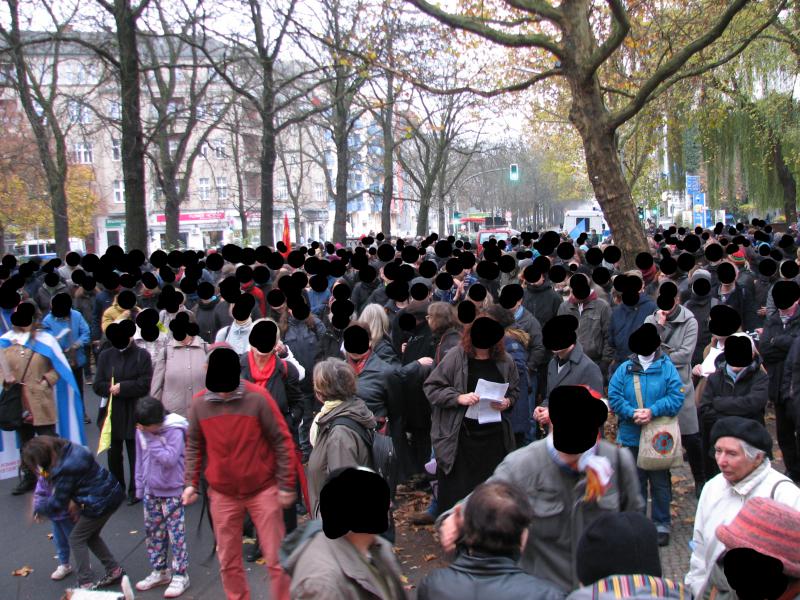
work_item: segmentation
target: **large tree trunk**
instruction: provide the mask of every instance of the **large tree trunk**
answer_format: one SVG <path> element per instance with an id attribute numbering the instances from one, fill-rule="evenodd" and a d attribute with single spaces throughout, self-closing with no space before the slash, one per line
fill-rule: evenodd
<path id="1" fill-rule="evenodd" d="M 394 120 L 394 76 L 393 72 L 387 72 L 386 78 L 387 92 L 386 103 L 382 112 L 383 158 L 383 188 L 382 193 L 381 230 L 388 239 L 391 234 L 391 208 L 393 196 L 394 145 L 394 132 L 393 128 Z"/>
<path id="2" fill-rule="evenodd" d="M 347 115 L 343 108 L 336 105 L 337 119 L 334 129 L 334 139 L 337 157 L 337 169 L 335 187 L 335 208 L 333 232 L 333 242 L 345 244 L 347 233 L 346 227 L 348 195 L 349 161 L 349 152 L 347 132 Z"/>
<path id="3" fill-rule="evenodd" d="M 440 237 L 447 237 L 447 216 L 445 208 L 445 199 L 443 195 L 439 195 L 437 200 L 438 210 L 438 233 Z"/>
<path id="4" fill-rule="evenodd" d="M 582 137 L 588 174 L 596 197 L 612 234 L 614 243 L 622 251 L 622 263 L 626 269 L 634 268 L 636 254 L 647 251 L 647 243 L 643 228 L 636 212 L 628 183 L 624 176 L 617 146 L 615 132 L 606 125 L 607 112 L 604 106 L 597 79 L 583 83 L 571 81 L 572 101 L 569 118 Z"/>
<path id="5" fill-rule="evenodd" d="M 168 178 L 165 182 L 167 189 L 164 190 L 165 196 L 165 204 L 164 209 L 165 211 L 166 239 L 165 243 L 168 250 L 172 250 L 176 249 L 180 246 L 179 227 L 180 199 L 179 194 L 175 187 L 174 178 L 171 182 Z"/>
<path id="6" fill-rule="evenodd" d="M 274 202 L 274 172 L 277 159 L 277 153 L 275 143 L 275 132 L 270 123 L 265 119 L 262 131 L 261 160 L 261 172 L 260 176 L 261 186 L 261 221 L 260 228 L 262 245 L 274 246 L 274 226 L 273 222 Z"/>
<path id="7" fill-rule="evenodd" d="M 787 225 L 797 222 L 797 186 L 796 181 L 791 171 L 786 164 L 782 150 L 781 142 L 776 142 L 773 151 L 773 159 L 777 175 L 783 189 L 783 196 L 784 212 Z"/>
<path id="8" fill-rule="evenodd" d="M 420 197 L 419 210 L 417 221 L 416 235 L 426 237 L 429 235 L 429 214 L 432 195 L 432 190 L 428 189 L 425 189 L 421 191 Z"/>
<path id="9" fill-rule="evenodd" d="M 133 12 L 129 0 L 114 0 L 114 12 L 119 50 L 119 66 L 122 124 L 121 151 L 125 198 L 125 209 L 126 223 L 125 228 L 126 246 L 128 250 L 137 249 L 147 253 L 148 245 L 145 180 L 145 157 L 140 108 L 140 62 L 138 54 L 136 17 Z"/>
<path id="10" fill-rule="evenodd" d="M 301 212 L 298 199 L 292 202 L 293 206 L 294 217 L 295 241 L 298 246 L 300 245 L 301 231 Z"/>

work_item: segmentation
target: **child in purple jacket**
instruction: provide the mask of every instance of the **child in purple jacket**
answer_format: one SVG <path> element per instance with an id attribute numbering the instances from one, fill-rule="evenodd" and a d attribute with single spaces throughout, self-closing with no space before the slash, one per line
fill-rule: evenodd
<path id="1" fill-rule="evenodd" d="M 70 562 L 70 554 L 69 537 L 74 526 L 74 520 L 67 510 L 53 514 L 49 515 L 52 525 L 53 542 L 56 548 L 59 564 L 57 568 L 51 575 L 52 580 L 61 580 L 73 572 Z M 52 486 L 42 471 L 38 475 L 34 495 L 34 503 L 33 508 L 35 521 L 39 522 L 45 506 L 52 495 Z"/>
<path id="2" fill-rule="evenodd" d="M 137 459 L 135 473 L 136 497 L 144 500 L 144 516 L 148 557 L 153 570 L 149 576 L 135 584 L 138 590 L 145 591 L 161 585 L 168 585 L 164 598 L 177 598 L 190 586 L 187 573 L 188 559 L 185 535 L 185 515 L 180 496 L 183 492 L 185 437 L 189 422 L 180 415 L 166 412 L 161 402 L 151 397 L 143 397 L 136 403 L 135 416 L 137 425 L 136 440 L 136 453 Z M 173 558 L 171 572 L 167 567 L 167 551 L 171 543 Z"/>

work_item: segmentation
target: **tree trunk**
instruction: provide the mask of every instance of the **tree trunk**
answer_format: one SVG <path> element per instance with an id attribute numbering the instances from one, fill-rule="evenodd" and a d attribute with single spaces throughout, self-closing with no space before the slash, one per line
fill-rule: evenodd
<path id="1" fill-rule="evenodd" d="M 164 206 L 166 231 L 165 236 L 166 249 L 171 251 L 180 247 L 179 226 L 180 198 L 176 189 L 174 180 L 170 181 L 166 179 L 165 200 Z"/>
<path id="2" fill-rule="evenodd" d="M 797 222 L 797 186 L 796 181 L 791 171 L 786 164 L 782 150 L 782 146 L 780 142 L 776 141 L 773 151 L 773 159 L 777 175 L 783 189 L 783 196 L 784 212 L 787 225 Z"/>
<path id="3" fill-rule="evenodd" d="M 337 156 L 337 169 L 335 187 L 335 208 L 333 232 L 333 242 L 345 244 L 347 233 L 346 226 L 347 216 L 349 165 L 349 152 L 347 130 L 347 115 L 343 108 L 337 106 L 337 121 L 334 127 L 334 139 Z"/>
<path id="4" fill-rule="evenodd" d="M 0 219 L 0 252 L 3 256 L 6 254 L 6 243 L 5 228 L 4 224 Z"/>
<path id="5" fill-rule="evenodd" d="M 614 243 L 622 251 L 622 263 L 626 269 L 634 268 L 636 254 L 647 251 L 647 243 L 643 228 L 635 209 L 629 185 L 624 176 L 617 146 L 615 132 L 606 125 L 607 113 L 597 81 L 581 82 L 571 77 L 572 103 L 568 117 L 582 137 L 588 174 L 597 200 L 612 233 Z"/>
<path id="6" fill-rule="evenodd" d="M 275 143 L 275 132 L 269 120 L 264 119 L 262 130 L 261 161 L 261 172 L 260 176 L 261 186 L 261 245 L 274 246 L 273 222 L 274 202 L 274 172 L 277 159 L 277 153 Z"/>
<path id="7" fill-rule="evenodd" d="M 416 235 L 426 237 L 429 235 L 429 214 L 432 195 L 432 191 L 427 189 L 421 191 L 417 224 Z"/>
<path id="8" fill-rule="evenodd" d="M 295 241 L 298 246 L 300 245 L 301 231 L 301 213 L 299 205 L 299 199 L 292 201 L 294 212 L 294 217 Z"/>
<path id="9" fill-rule="evenodd" d="M 438 233 L 440 237 L 447 237 L 447 226 L 445 204 L 445 199 L 443 195 L 439 195 L 437 203 L 438 203 Z"/>
<path id="10" fill-rule="evenodd" d="M 391 234 L 391 208 L 393 197 L 394 143 L 394 132 L 393 128 L 394 120 L 394 92 L 393 88 L 394 82 L 394 72 L 387 72 L 386 78 L 387 90 L 386 103 L 382 112 L 383 156 L 383 188 L 382 193 L 381 230 L 388 239 Z"/>
<path id="11" fill-rule="evenodd" d="M 119 56 L 119 70 L 122 124 L 121 146 L 124 186 L 126 223 L 125 228 L 126 246 L 128 250 L 138 249 L 148 254 L 148 229 L 146 209 L 145 170 L 145 156 L 140 109 L 140 63 L 137 44 L 137 28 L 136 19 L 129 0 L 114 0 L 114 16 L 116 25 Z"/>

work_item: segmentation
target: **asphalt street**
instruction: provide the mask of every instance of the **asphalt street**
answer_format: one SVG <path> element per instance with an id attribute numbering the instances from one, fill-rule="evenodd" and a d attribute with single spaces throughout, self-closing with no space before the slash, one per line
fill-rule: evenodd
<path id="1" fill-rule="evenodd" d="M 51 529 L 50 522 L 33 523 L 31 517 L 32 493 L 21 496 L 12 496 L 11 491 L 18 481 L 14 478 L 0 482 L 0 548 L 0 600 L 59 600 L 66 588 L 76 585 L 77 579 L 74 573 L 59 582 L 52 581 L 49 576 L 57 566 L 54 543 L 47 538 Z M 213 537 L 208 521 L 204 520 L 198 531 L 201 507 L 199 502 L 187 509 L 187 537 L 190 559 L 189 574 L 191 586 L 181 598 L 206 600 L 224 599 L 216 557 L 212 557 Z M 133 583 L 147 576 L 150 571 L 145 548 L 142 503 L 130 507 L 123 503 L 103 530 L 103 539 L 124 567 Z M 265 600 L 269 598 L 266 569 L 263 565 L 245 563 L 253 600 Z M 97 449 L 98 428 L 93 424 L 85 427 L 91 449 Z M 143 599 L 162 598 L 165 588 L 161 587 L 147 592 L 137 592 L 135 597 Z M 87 397 L 88 412 L 92 417 L 97 414 L 98 398 L 90 391 Z M 11 572 L 24 566 L 34 569 L 27 577 L 13 576 Z M 96 577 L 102 576 L 102 566 L 93 562 Z M 101 455 L 99 462 L 106 467 L 106 457 Z"/>

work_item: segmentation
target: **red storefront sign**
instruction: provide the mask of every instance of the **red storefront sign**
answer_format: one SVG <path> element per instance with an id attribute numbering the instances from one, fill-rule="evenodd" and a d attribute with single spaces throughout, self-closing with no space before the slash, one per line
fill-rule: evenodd
<path id="1" fill-rule="evenodd" d="M 218 221 L 225 219 L 225 211 L 219 211 L 217 212 L 183 213 L 179 214 L 179 222 Z M 166 223 L 166 218 L 164 214 L 156 214 L 156 223 Z"/>

